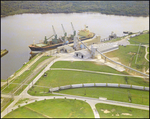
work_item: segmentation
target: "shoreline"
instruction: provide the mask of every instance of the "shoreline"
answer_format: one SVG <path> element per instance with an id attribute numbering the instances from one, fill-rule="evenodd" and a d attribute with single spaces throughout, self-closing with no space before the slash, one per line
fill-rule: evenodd
<path id="1" fill-rule="evenodd" d="M 53 13 L 55 12 L 51 13 L 35 13 L 29 12 L 26 12 L 22 13 L 18 13 L 7 15 L 1 15 L 1 19 L 2 18 L 15 15 L 29 14 L 62 14 L 60 13 L 65 14 L 79 13 L 88 13 L 86 14 L 90 13 L 94 13 L 92 14 L 97 13 L 98 13 L 106 15 L 110 15 L 119 16 L 134 17 L 149 17 L 149 15 L 145 16 L 145 15 L 143 16 L 139 15 L 141 16 L 127 15 L 121 15 L 113 14 L 109 14 L 97 12 L 77 12 L 63 13 L 65 12 L 61 13 L 63 12 Z"/>

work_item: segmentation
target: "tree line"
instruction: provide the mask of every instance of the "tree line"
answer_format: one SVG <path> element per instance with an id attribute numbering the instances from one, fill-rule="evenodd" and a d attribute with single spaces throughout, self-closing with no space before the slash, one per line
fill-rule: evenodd
<path id="1" fill-rule="evenodd" d="M 16 14 L 29 13 L 72 13 L 91 12 L 96 12 L 104 14 L 114 15 L 133 16 L 149 16 L 149 1 L 1 1 L 1 15 L 4 16 L 12 15 Z"/>

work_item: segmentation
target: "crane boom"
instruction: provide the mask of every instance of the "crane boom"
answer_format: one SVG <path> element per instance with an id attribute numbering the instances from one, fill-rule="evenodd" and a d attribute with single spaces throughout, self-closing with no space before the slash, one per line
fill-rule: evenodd
<path id="1" fill-rule="evenodd" d="M 74 32 L 75 31 L 73 25 L 71 21 L 72 28 Z"/>
<path id="2" fill-rule="evenodd" d="M 52 37 L 51 35 L 48 39 L 47 37 L 47 40 L 54 36 L 53 34 Z"/>
<path id="3" fill-rule="evenodd" d="M 73 31 L 73 36 L 77 35 L 76 34 L 76 32 L 73 26 L 72 21 L 71 24 Z"/>
<path id="4" fill-rule="evenodd" d="M 52 24 L 52 26 L 54 34 L 55 36 L 56 34 L 55 29 L 54 28 Z"/>
<path id="5" fill-rule="evenodd" d="M 67 36 L 67 33 L 66 33 L 64 28 L 62 24 L 61 24 L 63 29 L 64 35 L 65 36 Z"/>
<path id="6" fill-rule="evenodd" d="M 57 39 L 57 35 L 53 26 L 52 24 L 52 26 L 55 38 L 55 41 Z"/>

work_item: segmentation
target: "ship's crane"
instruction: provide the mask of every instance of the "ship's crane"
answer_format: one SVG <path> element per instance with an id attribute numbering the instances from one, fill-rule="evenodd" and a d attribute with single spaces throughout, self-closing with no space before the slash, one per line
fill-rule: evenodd
<path id="1" fill-rule="evenodd" d="M 53 26 L 52 24 L 52 26 L 55 38 L 53 40 L 52 38 L 52 43 L 55 44 L 59 43 L 58 42 L 57 35 Z"/>
<path id="2" fill-rule="evenodd" d="M 62 24 L 61 23 L 63 30 L 65 38 L 67 35 L 67 34 Z"/>
<path id="3" fill-rule="evenodd" d="M 55 38 L 55 41 L 57 39 L 57 35 L 53 26 L 52 24 L 52 26 Z"/>
<path id="4" fill-rule="evenodd" d="M 64 34 L 64 37 L 63 35 L 62 39 L 64 42 L 66 37 L 67 35 L 67 34 L 62 24 L 61 23 Z"/>
<path id="5" fill-rule="evenodd" d="M 47 44 L 48 43 L 47 39 L 48 40 L 52 37 L 55 35 L 50 36 L 49 38 L 45 38 L 47 37 L 45 36 L 44 44 Z"/>
<path id="6" fill-rule="evenodd" d="M 73 35 L 71 35 L 72 39 L 73 39 L 76 34 L 76 32 L 73 26 L 72 21 L 71 24 L 73 31 Z"/>

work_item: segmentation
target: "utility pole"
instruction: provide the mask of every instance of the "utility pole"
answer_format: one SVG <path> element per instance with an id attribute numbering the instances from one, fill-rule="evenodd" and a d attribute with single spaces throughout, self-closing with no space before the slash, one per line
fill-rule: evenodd
<path id="1" fill-rule="evenodd" d="M 136 58 L 135 63 L 136 64 L 139 51 L 141 44 L 140 42 L 139 46 Z"/>
<path id="2" fill-rule="evenodd" d="M 7 79 L 7 87 L 8 85 L 8 77 Z"/>

